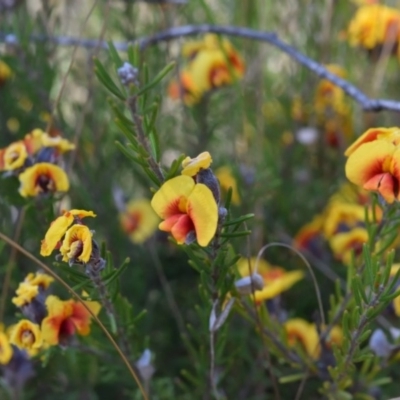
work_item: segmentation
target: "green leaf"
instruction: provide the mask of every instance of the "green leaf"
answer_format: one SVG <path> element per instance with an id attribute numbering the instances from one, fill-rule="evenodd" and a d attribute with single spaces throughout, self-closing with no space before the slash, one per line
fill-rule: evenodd
<path id="1" fill-rule="evenodd" d="M 109 53 L 114 63 L 117 68 L 121 67 L 123 64 L 123 62 L 119 55 L 119 54 L 115 47 L 113 42 L 112 41 L 108 41 L 107 43 L 108 45 Z"/>
<path id="2" fill-rule="evenodd" d="M 139 47 L 138 45 L 130 44 L 128 47 L 127 54 L 129 63 L 135 67 L 137 67 L 139 64 Z"/>
<path id="3" fill-rule="evenodd" d="M 246 231 L 232 232 L 222 232 L 220 235 L 221 237 L 226 238 L 233 238 L 246 236 L 251 234 L 252 231 L 250 230 L 244 230 Z"/>
<path id="4" fill-rule="evenodd" d="M 105 277 L 103 277 L 103 281 L 105 285 L 109 285 L 119 277 L 126 269 L 130 261 L 130 259 L 131 258 L 127 257 L 120 266 L 120 267 L 114 270 L 115 271 Z"/>
<path id="5" fill-rule="evenodd" d="M 175 61 L 166 66 L 158 73 L 154 79 L 138 91 L 137 96 L 139 96 L 145 93 L 155 86 L 173 69 L 175 65 Z"/>
<path id="6" fill-rule="evenodd" d="M 161 153 L 159 139 L 158 135 L 155 129 L 152 129 L 149 135 L 150 142 L 154 157 L 157 162 L 159 162 L 161 157 Z"/>
<path id="7" fill-rule="evenodd" d="M 254 217 L 255 214 L 251 213 L 250 213 L 248 214 L 247 214 L 238 218 L 230 220 L 224 223 L 223 226 L 225 227 L 233 225 L 239 224 L 250 219 Z"/>
<path id="8" fill-rule="evenodd" d="M 121 100 L 126 102 L 126 97 L 121 91 L 118 87 L 113 81 L 101 63 L 95 57 L 94 61 L 95 65 L 95 73 L 98 78 L 103 85 L 113 94 Z"/>
<path id="9" fill-rule="evenodd" d="M 173 161 L 169 170 L 166 175 L 166 180 L 168 180 L 176 176 L 178 170 L 181 166 L 182 162 L 186 156 L 183 154 L 181 154 L 177 159 Z"/>

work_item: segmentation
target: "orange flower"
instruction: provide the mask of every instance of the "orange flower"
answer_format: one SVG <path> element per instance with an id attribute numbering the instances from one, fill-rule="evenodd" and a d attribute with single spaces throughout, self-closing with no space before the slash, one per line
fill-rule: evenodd
<path id="1" fill-rule="evenodd" d="M 84 305 L 71 299 L 72 300 L 63 301 L 55 296 L 49 296 L 46 300 L 46 304 L 48 311 L 48 316 L 43 320 L 41 325 L 42 333 L 42 337 L 45 342 L 50 345 L 65 344 L 69 337 L 77 333 L 84 336 L 90 334 L 90 329 L 91 315 L 84 306 Z M 96 316 L 99 312 L 101 307 L 98 302 L 84 302 Z"/>
<path id="2" fill-rule="evenodd" d="M 319 215 L 314 217 L 312 221 L 304 225 L 299 231 L 294 238 L 293 244 L 296 248 L 313 252 L 317 251 L 316 246 L 318 244 L 318 240 L 321 236 L 324 219 L 322 216 Z"/>
<path id="3" fill-rule="evenodd" d="M 60 251 L 63 256 L 63 261 L 70 262 L 76 262 L 77 260 L 86 263 L 88 262 L 92 253 L 92 233 L 86 225 L 76 224 L 67 230 L 61 248 L 60 246 Z"/>
<path id="4" fill-rule="evenodd" d="M 165 220 L 159 224 L 159 229 L 171 233 L 179 244 L 185 243 L 188 234 L 194 232 L 200 246 L 206 247 L 215 235 L 218 219 L 218 207 L 211 190 L 204 184 L 195 184 L 194 179 L 188 176 L 182 175 L 165 182 L 152 198 L 151 205 L 160 218 Z"/>
<path id="5" fill-rule="evenodd" d="M 60 243 L 61 238 L 63 237 L 67 230 L 70 225 L 75 221 L 79 221 L 85 217 L 94 217 L 97 215 L 90 211 L 74 209 L 69 211 L 64 211 L 62 215 L 52 222 L 45 236 L 44 240 L 42 240 L 41 245 L 40 254 L 43 256 L 49 256 L 52 252 Z"/>
<path id="6" fill-rule="evenodd" d="M 369 191 L 377 191 L 389 203 L 400 199 L 399 189 L 400 185 L 400 149 L 391 142 L 384 140 L 379 140 L 371 142 L 365 143 L 354 151 L 351 154 L 347 161 L 345 169 L 347 178 L 355 184 L 360 186 Z"/>
<path id="7" fill-rule="evenodd" d="M 64 170 L 57 166 L 49 163 L 38 163 L 28 168 L 24 172 L 19 175 L 20 185 L 19 191 L 22 197 L 36 196 L 51 192 L 66 192 L 69 188 L 69 182 L 68 177 Z"/>

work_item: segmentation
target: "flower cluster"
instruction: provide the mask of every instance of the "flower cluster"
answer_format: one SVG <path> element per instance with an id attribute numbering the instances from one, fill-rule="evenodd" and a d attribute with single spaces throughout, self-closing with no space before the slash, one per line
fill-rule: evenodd
<path id="1" fill-rule="evenodd" d="M 358 255 L 361 253 L 363 244 L 368 241 L 368 234 L 365 224 L 365 206 L 367 199 L 366 194 L 349 184 L 344 184 L 338 192 L 331 196 L 327 206 L 323 212 L 315 217 L 311 222 L 302 227 L 295 237 L 294 244 L 299 249 L 306 250 L 319 257 L 323 255 L 323 248 L 324 242 L 327 242 L 335 257 L 346 265 L 350 264 L 352 252 Z M 381 210 L 376 208 L 375 213 L 377 218 L 381 218 Z"/>
<path id="2" fill-rule="evenodd" d="M 10 175 L 17 175 L 20 182 L 20 187 L 19 191 L 22 197 L 34 197 L 43 194 L 68 191 L 69 187 L 69 180 L 67 175 L 63 169 L 58 165 L 61 161 L 61 155 L 66 152 L 74 149 L 75 145 L 60 136 L 51 136 L 39 129 L 35 129 L 24 137 L 23 139 L 12 143 L 4 148 L 0 149 L 0 172 Z"/>
<path id="3" fill-rule="evenodd" d="M 344 91 L 333 83 L 323 78 L 318 84 L 315 90 L 312 104 L 308 105 L 304 105 L 302 99 L 296 97 L 292 105 L 292 117 L 301 127 L 296 133 L 296 137 L 299 142 L 303 144 L 313 144 L 317 139 L 317 133 L 311 124 L 315 123 L 317 128 L 324 135 L 325 141 L 329 146 L 336 148 L 343 148 L 351 140 L 353 135 L 352 118 L 352 109 Z M 338 77 L 344 78 L 346 75 L 346 71 L 338 65 L 334 64 L 325 65 L 326 69 Z"/>
<path id="4" fill-rule="evenodd" d="M 399 186 L 400 184 L 400 129 L 395 127 L 390 128 L 373 128 L 368 130 L 362 135 L 347 149 L 345 154 L 348 158 L 345 169 L 347 178 L 353 183 L 368 191 L 377 192 L 386 202 L 391 204 L 396 200 L 400 200 Z"/>
<path id="5" fill-rule="evenodd" d="M 85 307 L 90 309 L 95 316 L 100 310 L 100 304 L 96 302 L 85 302 L 86 307 L 82 304 L 71 299 L 64 301 L 53 295 L 48 295 L 48 289 L 53 280 L 51 276 L 41 272 L 27 274 L 24 281 L 20 283 L 12 302 L 19 307 L 25 318 L 10 326 L 4 331 L 0 331 L 0 363 L 10 380 L 17 378 L 21 385 L 34 374 L 30 358 L 38 355 L 50 346 L 59 345 L 67 346 L 75 333 L 87 336 L 90 332 L 91 313 Z"/>
<path id="6" fill-rule="evenodd" d="M 62 215 L 52 222 L 41 244 L 40 254 L 43 256 L 50 256 L 54 249 L 59 249 L 62 257 L 62 261 L 68 262 L 70 265 L 75 264 L 86 264 L 90 261 L 95 263 L 100 261 L 96 250 L 97 246 L 92 239 L 92 232 L 87 226 L 82 223 L 82 219 L 86 217 L 95 217 L 96 215 L 91 211 L 73 209 L 69 211 L 64 211 Z"/>
<path id="7" fill-rule="evenodd" d="M 159 229 L 171 233 L 178 244 L 189 244 L 195 240 L 203 247 L 207 246 L 215 235 L 219 218 L 219 211 L 220 191 L 218 182 L 210 167 L 212 161 L 211 156 L 207 151 L 192 159 L 188 156 L 182 163 L 182 175 L 166 181 L 154 195 L 151 201 L 151 204 L 154 210 L 163 221 L 159 225 Z"/>
<path id="8" fill-rule="evenodd" d="M 388 52 L 394 55 L 400 56 L 400 11 L 396 9 L 380 4 L 365 4 L 360 6 L 350 23 L 347 30 L 347 39 L 351 45 L 361 47 L 367 50 L 372 57 L 378 56 L 385 47 Z"/>
<path id="9" fill-rule="evenodd" d="M 189 42 L 184 45 L 182 51 L 182 55 L 186 58 L 187 62 L 183 69 L 180 71 L 178 80 L 171 83 L 169 87 L 169 94 L 173 99 L 182 98 L 185 104 L 192 105 L 198 102 L 207 93 L 213 90 L 233 83 L 244 75 L 245 67 L 244 63 L 240 55 L 229 41 L 225 39 L 221 39 L 217 36 L 213 34 L 206 34 L 202 40 Z"/>

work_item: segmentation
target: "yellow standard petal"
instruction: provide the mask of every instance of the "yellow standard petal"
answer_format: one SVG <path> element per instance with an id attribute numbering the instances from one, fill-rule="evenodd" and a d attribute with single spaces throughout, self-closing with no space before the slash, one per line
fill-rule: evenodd
<path id="1" fill-rule="evenodd" d="M 40 330 L 39 325 L 33 323 L 27 319 L 23 319 L 13 326 L 10 332 L 10 342 L 15 345 L 21 349 L 26 350 L 30 356 L 35 356 L 39 351 L 42 346 L 42 339 Z"/>
<path id="2" fill-rule="evenodd" d="M 75 224 L 70 228 L 67 231 L 61 247 L 60 246 L 60 251 L 63 256 L 63 261 L 77 260 L 81 261 L 85 263 L 89 261 L 92 251 L 92 233 L 86 225 Z"/>
<path id="3" fill-rule="evenodd" d="M 25 277 L 24 282 L 28 283 L 34 286 L 39 286 L 41 289 L 46 290 L 54 280 L 55 279 L 51 276 L 43 272 L 37 272 L 35 273 L 30 273 Z"/>
<path id="4" fill-rule="evenodd" d="M 19 193 L 24 197 L 37 196 L 43 193 L 56 192 L 66 192 L 69 188 L 69 182 L 68 177 L 64 170 L 56 165 L 49 163 L 37 163 L 27 169 L 19 175 L 20 185 Z"/>
<path id="5" fill-rule="evenodd" d="M 207 246 L 215 234 L 218 221 L 218 206 L 210 189 L 205 184 L 197 184 L 188 197 L 187 209 L 187 213 L 190 217 L 194 225 L 198 244 L 203 247 Z"/>
<path id="6" fill-rule="evenodd" d="M 212 162 L 212 160 L 211 156 L 209 152 L 203 152 L 193 159 L 189 157 L 187 157 L 182 161 L 182 165 L 183 169 L 181 173 L 182 173 L 182 175 L 192 176 L 192 177 L 196 175 L 201 169 L 205 169 L 209 168 Z"/>
<path id="7" fill-rule="evenodd" d="M 7 365 L 11 359 L 11 358 L 13 354 L 13 350 L 11 345 L 6 334 L 4 332 L 0 331 L 0 365 Z"/>
<path id="8" fill-rule="evenodd" d="M 186 198 L 192 191 L 195 185 L 194 181 L 191 177 L 182 175 L 166 181 L 154 195 L 151 201 L 151 205 L 159 217 L 163 219 L 175 214 L 179 208 L 179 203 L 182 198 Z"/>

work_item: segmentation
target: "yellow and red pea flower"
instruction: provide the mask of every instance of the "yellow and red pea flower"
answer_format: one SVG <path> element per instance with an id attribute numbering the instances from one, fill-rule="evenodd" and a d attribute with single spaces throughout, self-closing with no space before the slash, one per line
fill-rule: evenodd
<path id="1" fill-rule="evenodd" d="M 303 349 L 307 355 L 313 359 L 318 359 L 321 351 L 320 347 L 319 338 L 318 332 L 315 324 L 310 323 L 303 319 L 299 318 L 288 319 L 284 324 L 284 329 L 286 333 L 287 339 L 289 346 L 293 346 L 300 345 Z"/>
<path id="2" fill-rule="evenodd" d="M 187 57 L 189 62 L 180 75 L 178 82 L 172 82 L 169 88 L 169 93 L 172 98 L 176 98 L 183 97 L 185 104 L 192 105 L 199 101 L 203 95 L 213 89 L 230 84 L 239 79 L 243 76 L 245 69 L 244 63 L 238 52 L 234 48 L 228 40 L 224 39 L 219 39 L 216 35 L 210 34 L 205 36 L 204 40 L 188 42 L 183 48 L 183 55 Z"/>
<path id="3" fill-rule="evenodd" d="M 366 4 L 359 7 L 355 15 L 348 26 L 347 33 L 348 42 L 353 46 L 358 46 L 366 49 L 369 51 L 380 50 L 382 46 L 389 45 L 393 46 L 392 51 L 395 55 L 398 51 L 400 34 L 400 12 L 396 9 L 380 4 Z"/>
<path id="4" fill-rule="evenodd" d="M 22 197 L 35 197 L 42 194 L 61 192 L 66 192 L 69 188 L 69 180 L 67 175 L 63 169 L 56 165 L 50 163 L 42 162 L 29 167 L 19 175 L 20 185 L 19 191 Z"/>
<path id="5" fill-rule="evenodd" d="M 368 243 L 368 231 L 364 228 L 359 227 L 351 229 L 349 232 L 338 233 L 332 236 L 329 240 L 329 244 L 336 258 L 341 261 L 346 265 L 350 265 L 351 261 L 351 256 L 354 251 L 355 257 L 361 255 L 363 246 L 366 243 Z"/>
<path id="6" fill-rule="evenodd" d="M 254 298 L 257 303 L 274 298 L 290 288 L 304 277 L 303 271 L 298 270 L 292 271 L 288 271 L 280 267 L 270 265 L 265 259 L 259 259 L 258 264 L 257 273 L 264 279 L 264 289 L 255 291 Z M 252 257 L 250 260 L 250 269 L 249 266 L 249 260 L 245 258 L 240 259 L 237 263 L 237 270 L 242 277 L 246 277 L 255 272 L 256 262 L 256 258 Z"/>
<path id="7" fill-rule="evenodd" d="M 64 345 L 70 337 L 76 333 L 83 336 L 88 335 L 90 331 L 91 315 L 84 305 L 71 299 L 71 300 L 62 301 L 57 296 L 49 296 L 46 300 L 46 304 L 48 311 L 48 316 L 42 321 L 41 328 L 43 341 L 50 345 L 55 345 L 59 344 Z M 101 306 L 98 302 L 92 301 L 85 301 L 85 305 L 96 315 L 100 312 Z"/>
<path id="8" fill-rule="evenodd" d="M 181 175 L 165 182 L 161 187 L 154 195 L 151 201 L 151 205 L 158 216 L 164 220 L 159 225 L 159 229 L 171 233 L 178 244 L 184 244 L 189 233 L 194 232 L 199 245 L 203 247 L 207 246 L 214 236 L 217 228 L 218 218 L 218 207 L 212 192 L 206 185 L 200 183 L 196 184 L 190 176 Z"/>
<path id="9" fill-rule="evenodd" d="M 156 229 L 159 222 L 159 218 L 155 213 L 148 199 L 140 199 L 136 200 L 133 200 L 128 203 L 124 212 L 119 215 L 120 222 L 123 229 L 129 236 L 133 243 L 142 243 L 152 236 Z"/>
<path id="10" fill-rule="evenodd" d="M 322 236 L 322 230 L 324 221 L 324 217 L 321 215 L 316 215 L 312 221 L 304 225 L 298 232 L 295 236 L 293 240 L 293 244 L 297 249 L 310 251 L 312 253 L 319 254 L 319 249 L 320 239 Z"/>
<path id="11" fill-rule="evenodd" d="M 43 344 L 41 333 L 39 325 L 33 323 L 27 319 L 23 319 L 9 329 L 10 338 L 10 342 L 15 345 L 19 348 L 26 351 L 29 356 L 35 356 L 40 350 Z"/>
<path id="12" fill-rule="evenodd" d="M 377 140 L 370 142 L 364 143 L 351 153 L 347 161 L 345 169 L 347 178 L 353 183 L 360 186 L 366 190 L 378 192 L 382 196 L 386 202 L 391 203 L 400 199 L 399 186 L 400 188 L 400 148 L 391 142 L 386 140 Z"/>
<path id="13" fill-rule="evenodd" d="M 41 245 L 40 254 L 43 256 L 49 256 L 53 250 L 61 246 L 61 240 L 67 231 L 70 226 L 74 223 L 74 221 L 79 223 L 84 217 L 96 217 L 93 211 L 89 211 L 76 209 L 73 209 L 69 211 L 63 211 L 63 215 L 57 218 L 51 224 L 45 235 L 45 238 L 42 240 Z"/>

